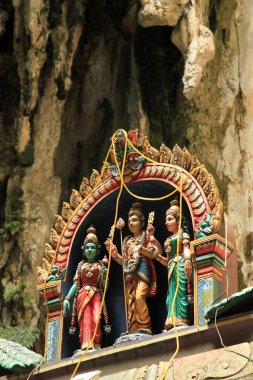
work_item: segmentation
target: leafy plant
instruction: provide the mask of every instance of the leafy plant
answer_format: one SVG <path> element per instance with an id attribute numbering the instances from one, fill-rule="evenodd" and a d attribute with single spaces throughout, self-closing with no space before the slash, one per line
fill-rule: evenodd
<path id="1" fill-rule="evenodd" d="M 27 308 L 31 307 L 33 303 L 33 297 L 29 290 L 31 287 L 31 282 L 29 281 L 25 281 L 21 283 L 16 283 L 10 282 L 5 286 L 3 294 L 3 297 L 6 303 L 16 302 L 22 300 L 24 306 Z"/>
<path id="2" fill-rule="evenodd" d="M 13 301 L 18 300 L 20 297 L 21 292 L 24 290 L 24 284 L 15 284 L 10 282 L 5 286 L 4 291 L 3 297 L 4 299 L 7 303 Z"/>
<path id="3" fill-rule="evenodd" d="M 10 192 L 8 196 L 8 200 L 6 210 L 6 214 L 5 219 L 2 224 L 0 228 L 0 241 L 2 242 L 9 239 L 13 237 L 20 232 L 24 218 L 22 216 L 23 205 L 22 194 L 22 190 L 18 188 L 14 188 L 12 192 Z"/>
<path id="4" fill-rule="evenodd" d="M 19 232 L 21 227 L 21 221 L 19 220 L 11 220 L 6 222 L 2 225 L 4 226 L 0 228 L 0 236 L 3 237 L 8 237 L 13 236 Z"/>
<path id="5" fill-rule="evenodd" d="M 29 328 L 9 327 L 0 327 L 0 338 L 13 341 L 22 345 L 28 348 L 32 348 L 35 342 L 39 337 L 40 333 L 39 329 L 35 328 Z"/>

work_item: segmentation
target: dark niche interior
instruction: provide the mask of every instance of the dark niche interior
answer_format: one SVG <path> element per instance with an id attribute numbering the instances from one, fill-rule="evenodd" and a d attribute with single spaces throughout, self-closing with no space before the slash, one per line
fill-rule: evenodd
<path id="1" fill-rule="evenodd" d="M 97 234 L 101 247 L 99 257 L 101 259 L 106 255 L 108 256 L 104 243 L 109 233 L 114 221 L 116 206 L 116 202 L 119 190 L 117 189 L 107 195 L 96 204 L 85 217 L 80 224 L 73 239 L 72 244 L 67 272 L 66 281 L 61 285 L 64 298 L 72 285 L 72 281 L 78 264 L 81 260 L 81 246 L 86 235 L 86 231 L 92 223 L 97 230 Z M 109 317 L 109 322 L 112 326 L 112 332 L 108 335 L 103 332 L 102 347 L 112 346 L 115 341 L 122 333 L 126 331 L 126 326 L 124 306 L 124 295 L 122 277 L 122 267 L 112 260 L 109 275 L 109 285 L 106 296 L 106 304 Z M 151 320 L 153 334 L 157 334 L 162 332 L 164 323 L 166 318 L 166 298 L 168 285 L 167 276 L 167 268 L 154 260 L 157 276 L 157 295 L 153 298 L 148 298 L 148 304 Z M 168 234 L 165 224 L 165 214 L 171 200 L 175 198 L 176 194 L 161 201 L 142 201 L 146 218 L 147 219 L 149 212 L 155 211 L 154 228 L 155 226 L 155 235 L 162 246 Z M 142 196 L 148 198 L 158 198 L 170 193 L 175 189 L 168 182 L 159 180 L 141 180 L 129 185 L 129 189 L 138 196 Z M 78 336 L 78 328 L 74 337 L 68 333 L 71 317 L 70 313 L 64 320 L 62 348 L 62 358 L 69 357 L 80 347 Z M 137 200 L 124 189 L 119 202 L 118 217 L 123 218 L 126 224 L 123 230 L 123 238 L 130 234 L 127 224 L 128 212 L 132 203 Z M 187 205 L 183 198 L 183 214 L 189 222 L 189 229 L 192 235 L 192 226 L 190 213 Z M 120 253 L 120 233 L 116 229 L 114 241 Z M 104 320 L 102 316 L 101 323 L 103 331 Z"/>

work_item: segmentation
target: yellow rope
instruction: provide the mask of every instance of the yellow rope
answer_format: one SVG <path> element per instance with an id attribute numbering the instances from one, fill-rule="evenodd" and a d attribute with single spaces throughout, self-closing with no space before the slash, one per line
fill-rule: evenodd
<path id="1" fill-rule="evenodd" d="M 128 144 L 137 152 L 147 160 L 147 161 L 167 167 L 175 168 L 175 165 L 167 163 L 161 163 L 151 159 L 152 158 L 147 157 L 134 146 L 128 138 L 127 131 L 121 130 L 125 137 L 124 155 L 121 170 L 116 153 L 114 140 L 117 132 L 113 133 L 112 142 L 106 156 L 102 169 L 101 174 L 98 178 L 96 184 L 90 193 L 86 196 L 84 200 L 75 210 L 69 219 L 64 229 L 61 234 L 51 265 L 48 271 L 48 275 L 50 273 L 58 251 L 60 243 L 73 215 L 81 208 L 83 203 L 95 192 L 97 185 L 103 176 L 107 160 L 113 147 L 113 152 L 120 179 L 120 187 L 116 202 L 114 222 L 112 232 L 112 237 L 109 250 L 109 257 L 107 274 L 106 275 L 105 288 L 101 302 L 99 316 L 101 314 L 106 295 L 109 275 L 111 262 L 111 250 L 114 237 L 115 227 L 117 222 L 118 216 L 119 201 L 124 187 L 129 194 L 134 197 L 143 200 L 148 200 L 157 201 L 165 199 L 173 195 L 178 191 L 180 192 L 180 216 L 178 236 L 177 247 L 177 258 L 179 254 L 179 247 L 182 213 L 182 202 L 183 180 L 183 175 L 182 170 L 179 166 L 180 176 L 180 185 L 175 188 L 176 189 L 164 196 L 152 198 L 142 197 L 132 193 L 125 183 L 123 176 L 126 158 Z M 178 335 L 175 327 L 174 308 L 176 298 L 179 286 L 179 266 L 177 266 L 177 286 L 172 305 L 172 314 L 177 343 L 177 348 L 169 363 L 164 375 L 160 380 L 164 379 L 173 361 L 179 350 L 179 344 Z M 80 358 L 74 371 L 72 374 L 70 380 L 74 377 L 80 365 L 88 350 L 92 345 L 95 338 L 97 329 L 100 322 L 100 317 L 97 321 L 92 339 L 88 346 Z M 199 165 L 189 173 L 184 180 L 184 183 L 196 171 L 201 167 Z M 45 300 L 46 284 L 46 279 L 44 285 L 44 294 Z M 47 312 L 49 311 L 48 306 L 46 301 Z"/>
<path id="2" fill-rule="evenodd" d="M 128 323 L 128 309 L 126 295 L 126 286 L 124 273 L 123 258 L 123 254 L 122 256 L 122 277 L 123 283 L 124 301 L 125 312 L 126 326 L 126 332 L 128 333 L 129 328 Z M 123 245 L 122 228 L 120 231 L 121 253 L 122 251 Z"/>
<path id="3" fill-rule="evenodd" d="M 176 328 L 175 313 L 175 303 L 178 292 L 179 286 L 179 260 L 178 262 L 179 255 L 180 243 L 180 239 L 182 220 L 182 202 L 183 180 L 182 170 L 183 169 L 179 168 L 180 172 L 180 184 L 178 188 L 180 193 L 180 211 L 178 231 L 177 244 L 177 284 L 175 293 L 173 298 L 172 305 L 172 316 L 173 326 L 175 331 L 176 341 L 176 350 L 172 356 L 165 371 L 160 380 L 164 380 L 166 376 L 168 371 L 172 364 L 174 359 L 178 353 L 179 349 L 179 340 L 178 333 Z M 120 176 L 121 186 L 122 188 L 122 183 L 126 190 L 132 195 L 132 194 L 129 190 L 125 184 L 123 176 L 124 170 L 123 164 L 125 164 L 125 154 L 122 165 L 122 171 L 120 168 L 116 154 L 114 143 L 113 145 L 113 150 L 115 162 Z M 141 200 L 153 200 L 155 201 L 163 199 L 170 196 L 175 193 L 177 189 L 170 194 L 160 198 L 147 198 L 135 195 L 135 197 Z M 123 131 L 126 139 L 125 143 L 125 147 L 127 146 L 128 138 L 125 131 Z M 126 153 L 126 148 L 125 151 Z"/>
<path id="4" fill-rule="evenodd" d="M 121 170 L 120 167 L 116 153 L 115 149 L 115 145 L 113 145 L 114 147 L 113 151 L 115 163 L 116 163 L 117 168 L 120 178 L 120 182 L 124 184 L 123 185 L 127 192 L 135 198 L 143 200 L 152 200 L 156 201 L 164 199 L 171 195 L 171 194 L 158 198 L 152 198 L 142 197 L 135 194 L 131 192 L 127 185 L 125 183 L 124 179 L 124 175 L 123 164 Z M 122 130 L 120 130 L 124 133 L 125 139 L 125 146 L 127 146 L 129 141 L 126 131 Z M 176 189 L 171 193 L 173 194 L 177 191 Z M 142 157 L 146 158 L 147 160 L 149 159 L 144 156 Z M 136 149 L 137 152 L 141 153 Z"/>
<path id="5" fill-rule="evenodd" d="M 175 358 L 179 351 L 179 346 L 180 348 L 178 333 L 176 328 L 175 311 L 175 304 L 178 292 L 179 286 L 179 257 L 180 243 L 180 239 L 182 220 L 182 173 L 181 171 L 180 192 L 180 208 L 179 221 L 177 237 L 177 255 L 176 253 L 177 261 L 177 284 L 175 293 L 173 298 L 172 305 L 172 315 L 173 327 L 175 332 L 176 342 L 176 349 L 169 362 L 164 373 L 161 377 L 160 380 L 165 380 L 165 378 L 167 374 L 169 369 L 172 365 Z"/>
<path id="6" fill-rule="evenodd" d="M 112 232 L 112 237 L 110 242 L 109 253 L 108 269 L 106 275 L 105 285 L 103 294 L 102 298 L 99 312 L 99 316 L 101 315 L 103 306 L 104 303 L 107 290 L 109 275 L 111 263 L 111 254 L 112 244 L 114 237 L 115 229 L 118 217 L 119 199 L 120 201 L 121 194 L 123 189 L 122 182 L 121 182 L 119 191 L 116 202 L 115 214 Z M 96 323 L 94 333 L 91 340 L 86 349 L 80 358 L 70 378 L 70 380 L 74 377 L 81 363 L 87 352 L 92 345 L 94 341 L 99 323 L 100 323 L 100 317 L 99 317 Z M 126 154 L 127 148 L 127 144 L 125 144 L 124 155 L 123 163 L 122 164 L 122 168 L 124 169 Z M 112 140 L 113 142 L 114 138 L 115 134 L 114 133 Z M 114 142 L 113 144 L 113 148 L 115 151 Z"/>
<path id="7" fill-rule="evenodd" d="M 124 297 L 125 315 L 126 321 L 126 325 L 127 331 L 127 333 L 129 329 L 128 322 L 128 309 L 126 301 L 126 288 L 124 274 L 123 257 L 123 253 L 122 255 L 122 274 Z M 116 154 L 115 143 L 113 138 L 112 142 L 113 146 L 113 152 L 114 160 L 116 164 L 118 171 L 120 175 L 120 182 L 123 190 L 122 183 L 124 187 L 124 182 L 123 177 L 118 164 L 118 159 Z M 122 165 L 122 171 L 124 171 L 125 162 L 126 158 L 127 146 L 126 140 L 125 142 L 124 155 Z M 120 232 L 121 246 L 121 251 L 123 246 L 122 233 L 122 229 Z M 114 135 L 117 133 L 116 131 Z M 111 241 L 113 242 L 113 238 Z"/>
<path id="8" fill-rule="evenodd" d="M 132 148 L 133 149 L 143 157 L 147 160 L 153 163 L 158 164 L 162 166 L 174 168 L 178 165 L 174 165 L 176 164 L 163 163 L 156 161 L 146 156 L 135 147 L 131 142 L 128 137 L 127 133 L 124 131 L 125 132 L 124 134 L 128 141 L 128 143 Z M 185 181 L 191 176 L 189 175 L 194 175 L 194 172 L 200 169 L 201 167 L 201 165 L 198 166 L 192 170 L 186 178 Z M 180 166 L 179 169 L 182 173 Z"/>
<path id="9" fill-rule="evenodd" d="M 110 153 L 111 153 L 112 143 L 111 143 L 106 155 L 106 157 L 101 170 L 101 174 L 98 177 L 96 183 L 94 187 L 91 191 L 84 199 L 81 203 L 74 211 L 68 220 L 61 234 L 53 257 L 51 263 L 47 272 L 47 275 L 44 281 L 43 286 L 43 296 L 45 301 L 47 316 L 46 324 L 45 343 L 45 347 L 47 347 L 47 333 L 49 318 L 49 309 L 46 296 L 46 292 L 47 278 L 51 272 L 51 270 L 54 264 L 58 252 L 59 246 L 66 230 L 67 230 L 69 224 L 71 220 L 73 215 L 81 208 L 83 203 L 96 191 L 97 186 L 100 182 L 102 177 L 103 177 L 107 161 Z M 34 372 L 34 373 L 38 371 L 43 363 L 46 361 L 47 355 L 47 350 L 45 349 L 44 357 L 43 357 L 41 362 L 38 366 Z M 60 297 L 60 307 L 62 310 L 62 300 Z"/>
<path id="10" fill-rule="evenodd" d="M 145 197 L 141 197 L 136 194 L 133 193 L 126 184 L 123 177 L 124 173 L 122 169 L 120 169 L 120 168 L 117 156 L 114 153 L 114 157 L 117 168 L 120 176 L 120 180 L 123 181 L 123 185 L 127 192 L 132 196 L 137 199 L 148 201 L 159 201 L 167 198 L 170 197 L 178 191 L 180 191 L 180 185 L 176 187 L 173 191 L 163 196 L 159 197 L 149 198 Z M 126 131 L 125 131 L 121 129 L 125 137 L 125 144 L 129 144 L 133 149 L 148 161 L 149 161 L 156 164 L 167 167 L 175 168 L 175 165 L 174 165 L 167 163 L 161 163 L 150 158 L 149 158 L 142 153 L 133 145 L 129 139 L 127 134 Z M 195 168 L 185 177 L 184 182 L 186 182 L 189 178 L 190 176 L 194 174 L 201 166 L 199 166 Z M 179 170 L 182 178 L 182 171 L 180 167 L 179 166 Z"/>

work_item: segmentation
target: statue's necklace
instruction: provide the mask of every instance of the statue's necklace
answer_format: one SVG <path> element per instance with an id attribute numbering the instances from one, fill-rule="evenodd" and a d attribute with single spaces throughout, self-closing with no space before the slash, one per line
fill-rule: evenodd
<path id="1" fill-rule="evenodd" d="M 144 230 L 140 235 L 136 236 L 132 236 L 130 239 L 132 243 L 139 244 L 144 244 L 146 235 Z"/>
<path id="2" fill-rule="evenodd" d="M 94 266 L 95 263 L 90 263 L 86 262 L 84 265 L 84 269 L 86 273 L 87 278 L 88 277 L 92 277 L 96 268 L 95 264 Z"/>

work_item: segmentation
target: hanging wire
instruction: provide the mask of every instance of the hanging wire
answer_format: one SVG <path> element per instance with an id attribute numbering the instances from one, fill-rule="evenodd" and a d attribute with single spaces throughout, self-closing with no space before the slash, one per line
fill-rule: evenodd
<path id="1" fill-rule="evenodd" d="M 225 231 L 225 257 L 224 266 L 226 278 L 226 288 L 225 290 L 219 298 L 221 298 L 225 293 L 228 302 L 229 286 L 229 281 L 227 268 L 228 252 L 228 242 L 227 219 L 227 215 L 224 215 Z M 218 311 L 225 307 L 224 306 L 224 305 L 221 306 L 216 308 L 215 313 L 215 327 L 218 335 L 220 339 L 220 342 L 223 348 L 230 352 L 238 355 L 249 360 L 249 361 L 253 362 L 253 359 L 231 349 L 223 343 L 223 340 L 217 324 L 217 317 Z M 212 303 L 214 303 L 219 299 L 217 299 Z"/>
<path id="2" fill-rule="evenodd" d="M 45 359 L 45 354 L 44 356 L 39 364 L 33 368 L 31 372 L 29 374 L 27 378 L 27 380 L 29 380 L 32 375 L 37 371 L 38 371 L 41 366 L 43 363 Z"/>
<path id="3" fill-rule="evenodd" d="M 223 343 L 223 340 L 220 332 L 218 328 L 217 321 L 217 315 L 218 311 L 224 307 L 225 306 L 221 306 L 217 308 L 215 312 L 215 327 L 217 332 L 220 339 L 221 344 L 224 349 L 230 352 L 238 355 L 249 360 L 249 361 L 253 362 L 253 360 L 252 358 L 240 353 L 235 351 L 231 349 Z"/>
<path id="4" fill-rule="evenodd" d="M 228 250 L 228 234 L 227 221 L 227 217 L 228 216 L 224 215 L 225 229 L 225 263 L 224 263 L 226 279 L 226 291 L 227 299 L 228 301 L 229 289 L 229 281 L 227 268 Z"/>

